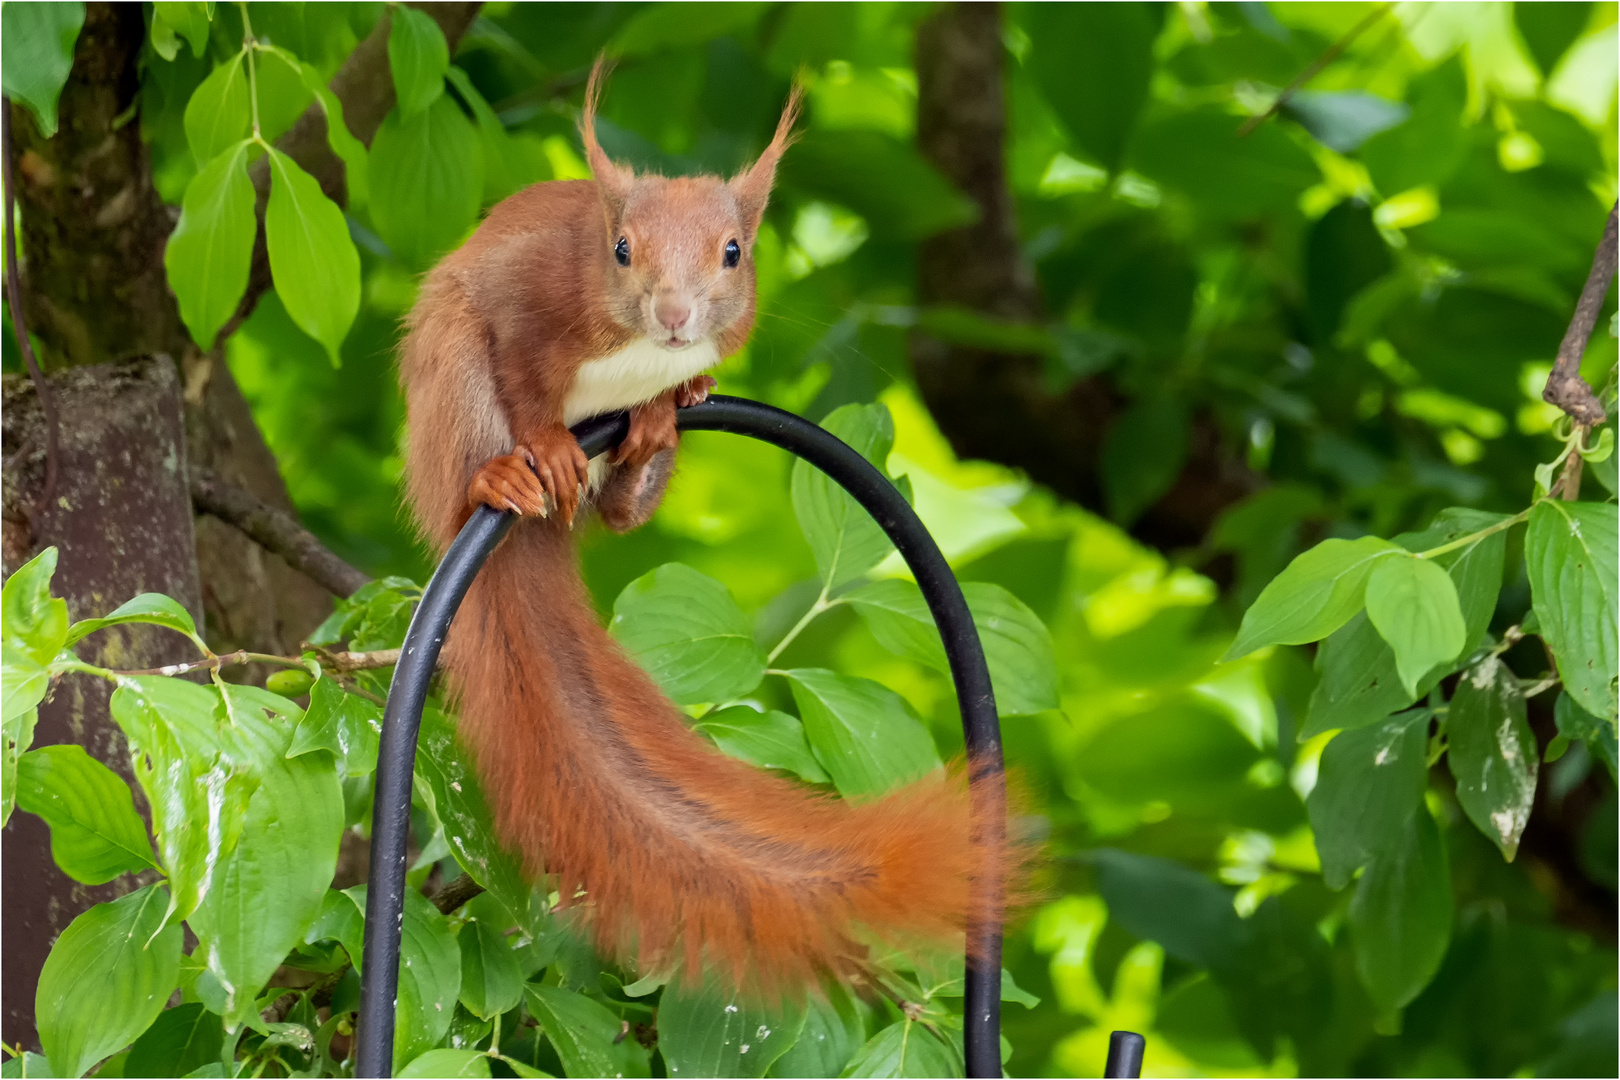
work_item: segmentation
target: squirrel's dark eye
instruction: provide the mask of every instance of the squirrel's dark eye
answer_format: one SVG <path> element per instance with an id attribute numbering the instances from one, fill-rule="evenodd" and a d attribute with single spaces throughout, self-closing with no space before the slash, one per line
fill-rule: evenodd
<path id="1" fill-rule="evenodd" d="M 626 237 L 620 237 L 616 243 L 614 250 L 617 261 L 621 266 L 628 267 L 630 264 L 630 253 L 628 241 Z"/>
<path id="2" fill-rule="evenodd" d="M 740 259 L 740 247 L 737 240 L 733 239 L 728 241 L 724 249 L 724 256 L 723 258 L 724 266 L 728 268 L 733 268 L 737 266 Z"/>

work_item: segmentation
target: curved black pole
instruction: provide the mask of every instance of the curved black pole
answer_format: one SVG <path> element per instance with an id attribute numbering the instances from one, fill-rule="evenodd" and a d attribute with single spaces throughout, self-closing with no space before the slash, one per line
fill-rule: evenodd
<path id="1" fill-rule="evenodd" d="M 422 709 L 447 630 L 474 577 L 516 516 L 481 506 L 463 528 L 432 577 L 415 612 L 396 667 L 386 707 L 377 768 L 356 1065 L 357 1077 L 391 1077 L 392 1056 L 413 768 Z M 817 425 L 777 408 L 742 399 L 714 395 L 706 403 L 677 411 L 680 430 L 718 430 L 747 435 L 777 445 L 808 461 L 846 489 L 885 531 L 913 573 L 941 633 L 961 709 L 972 784 L 975 843 L 1001 843 L 1005 829 L 1005 793 L 999 724 L 985 656 L 961 590 L 936 543 L 893 484 L 858 452 Z M 969 1077 L 1000 1077 L 1000 995 L 1002 884 L 999 865 L 987 867 L 975 881 L 974 917 L 968 931 L 964 1016 L 966 1071 Z M 621 441 L 629 427 L 626 413 L 584 420 L 571 430 L 587 455 L 593 457 Z"/>

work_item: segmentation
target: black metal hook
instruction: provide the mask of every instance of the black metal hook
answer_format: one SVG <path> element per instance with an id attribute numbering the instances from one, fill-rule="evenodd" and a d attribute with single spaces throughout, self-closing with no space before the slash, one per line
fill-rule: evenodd
<path id="1" fill-rule="evenodd" d="M 413 770 L 422 709 L 444 639 L 455 613 L 482 564 L 516 518 L 483 506 L 468 520 L 425 589 L 400 652 L 386 707 L 377 769 L 359 1016 L 356 1076 L 391 1077 Z M 714 396 L 705 403 L 677 411 L 677 425 L 682 431 L 711 430 L 745 434 L 785 449 L 820 469 L 852 495 L 885 531 L 914 575 L 940 631 L 958 697 L 973 784 L 974 817 L 988 833 L 974 840 L 999 844 L 1005 832 L 1004 766 L 998 717 L 982 647 L 960 587 L 936 543 L 892 482 L 855 450 L 820 427 L 791 413 L 744 399 Z M 969 1077 L 999 1077 L 1002 884 L 993 865 L 975 884 L 977 917 L 968 932 L 964 1011 L 966 1072 Z M 571 429 L 584 452 L 592 458 L 620 442 L 628 430 L 628 414 L 620 413 L 586 420 Z"/>

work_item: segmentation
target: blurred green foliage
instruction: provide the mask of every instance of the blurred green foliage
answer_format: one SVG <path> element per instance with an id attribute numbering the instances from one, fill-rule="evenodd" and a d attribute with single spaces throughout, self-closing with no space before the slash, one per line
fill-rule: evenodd
<path id="1" fill-rule="evenodd" d="M 1057 707 L 1003 723 L 1026 810 L 1021 826 L 1043 845 L 1042 897 L 1008 936 L 1008 968 L 1041 1004 L 1006 1009 L 1012 1075 L 1097 1075 L 1111 1027 L 1146 1031 L 1150 1075 L 1603 1075 L 1615 1072 L 1615 787 L 1574 707 L 1534 699 L 1569 747 L 1543 769 L 1536 814 L 1582 814 L 1584 832 L 1557 871 L 1536 852 L 1505 863 L 1441 770 L 1407 775 L 1409 849 L 1443 861 L 1446 881 L 1407 917 L 1449 926 L 1449 943 L 1403 1008 L 1376 1004 L 1411 973 L 1368 969 L 1357 940 L 1393 932 L 1347 882 L 1356 838 L 1312 834 L 1319 801 L 1365 799 L 1362 789 L 1312 794 L 1322 763 L 1353 745 L 1307 727 L 1317 681 L 1307 649 L 1278 646 L 1220 665 L 1243 611 L 1296 554 L 1318 540 L 1425 529 L 1444 506 L 1514 514 L 1529 504 L 1536 465 L 1555 456 L 1554 411 L 1539 394 L 1616 190 L 1616 4 L 1400 4 L 1376 18 L 1268 121 L 1239 129 L 1376 7 L 1370 4 L 1008 5 L 1008 180 L 1050 320 L 1014 328 L 914 306 L 916 241 L 973 217 L 976 209 L 915 150 L 914 38 L 925 4 L 488 4 L 451 59 L 449 85 L 430 47 L 395 59 L 396 78 L 428 79 L 373 143 L 363 202 L 351 176 L 348 226 L 360 259 L 361 302 L 336 364 L 273 293 L 224 347 L 305 521 L 335 550 L 372 573 L 423 580 L 432 569 L 397 507 L 402 416 L 391 354 L 421 270 L 473 228 L 477 210 L 528 182 L 586 175 L 574 129 L 585 69 L 601 49 L 620 58 L 604 98 L 600 139 L 614 158 L 662 172 L 734 171 L 764 144 L 794 76 L 810 101 L 759 240 L 760 320 L 750 344 L 719 369 L 720 389 L 822 418 L 842 404 L 883 402 L 894 420 L 889 472 L 909 478 L 916 506 L 965 581 L 1000 585 L 1045 621 L 1058 661 Z M 794 523 L 793 465 L 785 453 L 723 434 L 685 437 L 677 475 L 654 522 L 628 537 L 586 534 L 584 572 L 601 611 L 662 563 L 681 562 L 725 583 L 763 646 L 778 642 L 818 597 L 817 557 Z M 911 387 L 904 342 L 915 325 L 961 341 L 1045 353 L 1052 388 L 1102 376 L 1126 401 L 1103 458 L 1104 514 L 1075 507 L 996 464 L 958 461 Z M 208 25 L 154 34 L 141 114 L 164 198 L 178 206 L 199 165 L 188 144 L 187 103 L 209 72 L 241 48 L 242 14 L 221 4 Z M 897 692 L 948 755 L 961 744 L 949 681 L 928 661 L 879 648 L 880 625 L 845 603 L 792 639 L 779 667 L 837 669 Z M 1191 417 L 1212 418 L 1228 455 L 1266 483 L 1226 512 L 1196 550 L 1144 548 L 1126 530 L 1182 471 Z M 382 4 L 245 5 L 256 32 L 327 78 L 382 13 Z M 1517 530 L 1488 632 L 1521 624 L 1532 601 Z M 1612 404 L 1616 351 L 1608 300 L 1582 368 Z M 259 88 L 270 140 L 311 100 L 292 77 Z M 412 131 L 445 167 L 401 175 Z M 1614 458 L 1588 467 L 1587 498 L 1614 491 Z M 1547 667 L 1531 649 L 1502 656 L 1526 678 Z M 791 709 L 788 687 L 766 684 L 760 704 Z M 1427 742 L 1400 716 L 1386 739 Z M 1608 918 L 1581 924 L 1582 898 Z"/>

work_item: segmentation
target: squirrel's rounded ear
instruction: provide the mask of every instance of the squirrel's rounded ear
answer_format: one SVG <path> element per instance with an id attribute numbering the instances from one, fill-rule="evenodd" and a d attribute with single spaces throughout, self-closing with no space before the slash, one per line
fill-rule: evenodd
<path id="1" fill-rule="evenodd" d="M 600 146 L 595 134 L 595 120 L 601 88 L 610 66 L 604 54 L 598 56 L 588 79 L 580 125 L 580 130 L 587 162 L 601 193 L 607 214 L 609 231 L 615 230 L 621 218 L 634 176 L 633 172 L 614 163 Z"/>
<path id="2" fill-rule="evenodd" d="M 756 235 L 773 186 L 776 169 L 783 154 L 793 141 L 793 127 L 798 117 L 802 100 L 802 86 L 795 82 L 771 142 L 753 165 L 730 181 L 730 186 L 737 201 L 746 238 L 751 244 Z"/>

